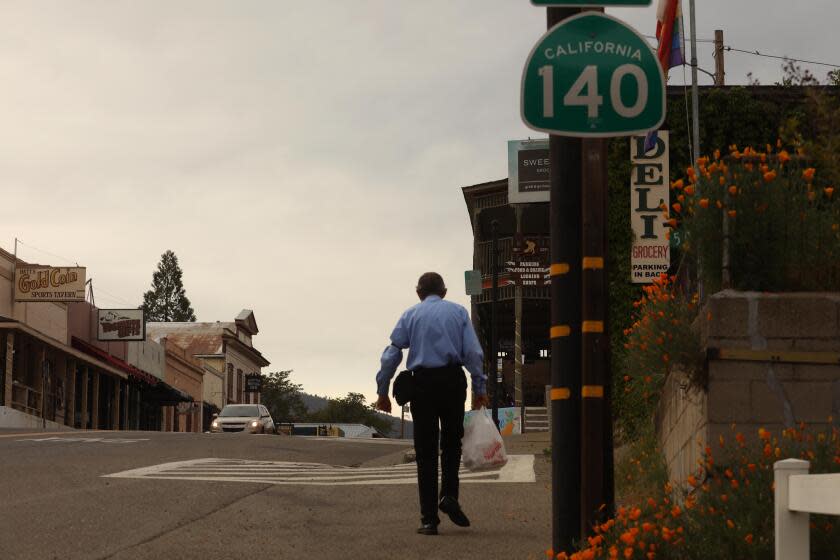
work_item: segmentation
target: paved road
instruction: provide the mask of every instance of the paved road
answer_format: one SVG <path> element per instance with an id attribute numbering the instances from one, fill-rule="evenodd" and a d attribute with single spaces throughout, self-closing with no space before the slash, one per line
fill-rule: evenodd
<path id="1" fill-rule="evenodd" d="M 550 538 L 550 497 L 546 488 L 548 465 L 540 456 L 524 455 L 514 458 L 503 472 L 467 475 L 460 500 L 473 522 L 473 528 L 461 529 L 444 520 L 439 537 L 425 537 L 413 533 L 420 519 L 412 467 L 398 465 L 408 443 L 387 441 L 355 442 L 340 440 L 230 434 L 181 434 L 138 432 L 77 432 L 16 434 L 0 431 L 0 557 L 4 559 L 214 559 L 399 558 L 404 559 L 541 558 Z"/>

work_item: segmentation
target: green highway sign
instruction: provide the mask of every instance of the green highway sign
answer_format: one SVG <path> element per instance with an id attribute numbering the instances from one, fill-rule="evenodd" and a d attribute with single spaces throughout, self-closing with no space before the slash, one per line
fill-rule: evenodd
<path id="1" fill-rule="evenodd" d="M 647 41 L 636 31 L 619 20 L 599 12 L 583 12 L 561 22 L 543 35 L 529 56 L 522 75 L 521 116 L 528 127 L 551 134 L 578 137 L 605 137 L 643 134 L 660 126 L 665 118 L 665 81 L 661 67 Z"/>
<path id="2" fill-rule="evenodd" d="M 650 6 L 653 0 L 531 0 L 532 4 L 538 6 L 560 6 L 583 7 L 620 6 Z"/>

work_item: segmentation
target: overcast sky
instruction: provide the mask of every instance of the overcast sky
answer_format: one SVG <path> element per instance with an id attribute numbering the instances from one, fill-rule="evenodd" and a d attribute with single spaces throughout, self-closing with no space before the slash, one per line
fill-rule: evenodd
<path id="1" fill-rule="evenodd" d="M 462 271 L 472 266 L 471 231 L 460 187 L 506 177 L 506 140 L 535 136 L 519 120 L 520 75 L 527 54 L 545 29 L 545 11 L 524 0 L 117 1 L 28 1 L 0 2 L 0 176 L 3 186 L 0 207 L 0 245 L 11 251 L 14 237 L 22 238 L 21 258 L 57 266 L 69 264 L 34 247 L 88 267 L 99 307 L 138 306 L 161 254 L 171 248 L 181 260 L 186 290 L 200 321 L 232 320 L 243 307 L 253 309 L 261 331 L 254 343 L 273 364 L 268 370 L 294 369 L 293 379 L 310 392 L 337 397 L 356 390 L 374 399 L 379 356 L 401 311 L 416 302 L 412 289 L 420 273 L 433 269 L 445 275 L 452 299 L 466 305 Z M 780 0 L 698 0 L 698 37 L 711 39 L 715 28 L 724 28 L 727 44 L 744 49 L 838 63 L 835 29 L 840 12 L 835 0 L 810 0 L 796 5 Z M 728 83 L 745 83 L 748 71 L 767 84 L 780 79 L 780 61 L 729 52 L 726 62 Z M 611 10 L 647 36 L 655 33 L 654 7 Z M 700 66 L 713 71 L 712 45 L 700 43 Z M 681 83 L 683 72 L 676 70 L 670 83 Z M 821 78 L 828 69 L 812 67 Z"/>

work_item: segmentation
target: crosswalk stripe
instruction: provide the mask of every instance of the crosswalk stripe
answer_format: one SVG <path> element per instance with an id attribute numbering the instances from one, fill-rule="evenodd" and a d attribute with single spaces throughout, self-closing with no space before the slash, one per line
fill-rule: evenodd
<path id="1" fill-rule="evenodd" d="M 416 484 L 416 465 L 410 464 L 366 468 L 334 466 L 322 464 L 213 459 L 208 458 L 160 464 L 107 475 L 104 477 L 117 478 L 255 483 L 277 485 L 297 485 L 324 486 Z M 480 471 L 469 471 L 461 467 L 458 477 L 465 483 L 535 482 L 533 455 L 513 455 L 508 457 L 508 463 L 500 469 Z"/>

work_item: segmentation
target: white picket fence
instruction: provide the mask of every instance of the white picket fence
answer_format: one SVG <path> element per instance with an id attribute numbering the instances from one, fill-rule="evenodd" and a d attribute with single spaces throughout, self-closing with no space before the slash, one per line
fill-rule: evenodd
<path id="1" fill-rule="evenodd" d="M 788 459 L 774 463 L 775 499 L 775 560 L 808 560 L 810 556 L 810 514 L 840 515 L 840 474 L 808 475 L 810 463 L 804 460 Z"/>

